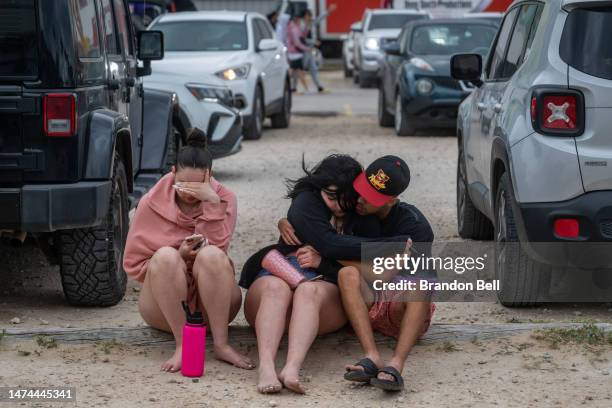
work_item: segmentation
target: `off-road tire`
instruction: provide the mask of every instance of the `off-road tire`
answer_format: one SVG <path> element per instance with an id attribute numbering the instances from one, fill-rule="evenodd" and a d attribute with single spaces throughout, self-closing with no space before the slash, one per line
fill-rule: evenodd
<path id="1" fill-rule="evenodd" d="M 99 226 L 88 228 L 60 231 L 55 234 L 56 244 L 60 266 L 61 279 L 65 297 L 69 304 L 77 306 L 112 306 L 121 301 L 126 292 L 127 277 L 122 264 L 129 223 L 129 205 L 126 170 L 119 155 L 115 153 L 113 168 L 109 209 L 103 223 Z"/>

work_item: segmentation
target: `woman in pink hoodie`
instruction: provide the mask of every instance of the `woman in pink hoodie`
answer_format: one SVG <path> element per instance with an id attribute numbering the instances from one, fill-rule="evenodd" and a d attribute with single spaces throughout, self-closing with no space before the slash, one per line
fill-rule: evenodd
<path id="1" fill-rule="evenodd" d="M 174 372 L 181 368 L 182 328 L 185 322 L 185 314 L 181 306 L 181 300 L 187 300 L 193 312 L 196 307 L 201 311 L 213 334 L 215 357 L 245 369 L 254 369 L 253 363 L 230 346 L 228 342 L 228 323 L 233 320 L 240 308 L 242 299 L 241 291 L 235 281 L 234 266 L 227 253 L 236 222 L 237 208 L 235 195 L 212 177 L 212 157 L 206 147 L 206 136 L 200 129 L 193 129 L 187 139 L 187 145 L 180 150 L 177 159 L 177 165 L 154 186 L 140 201 L 129 230 L 123 263 L 127 275 L 142 284 L 139 302 L 139 310 L 146 323 L 153 327 L 174 334 L 176 349 L 174 355 L 162 365 L 162 370 Z M 203 238 L 185 239 L 195 234 L 200 234 Z"/>

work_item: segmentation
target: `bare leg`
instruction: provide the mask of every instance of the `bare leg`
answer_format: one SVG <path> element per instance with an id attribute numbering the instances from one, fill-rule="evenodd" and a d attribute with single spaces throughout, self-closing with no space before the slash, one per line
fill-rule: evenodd
<path id="1" fill-rule="evenodd" d="M 281 339 L 287 325 L 288 314 L 291 304 L 293 293 L 287 284 L 280 278 L 273 276 L 265 276 L 255 280 L 249 289 L 246 296 L 244 313 L 247 320 L 251 326 L 255 328 L 259 354 L 258 377 L 258 391 L 262 393 L 277 393 L 281 391 L 282 386 L 276 374 L 275 361 Z"/>
<path id="2" fill-rule="evenodd" d="M 304 70 L 302 69 L 298 70 L 295 71 L 297 71 L 300 82 L 304 88 L 304 90 L 307 92 L 309 90 L 307 81 L 306 80 L 306 75 Z"/>
<path id="3" fill-rule="evenodd" d="M 384 366 L 392 366 L 402 374 L 405 362 L 410 352 L 420 336 L 425 320 L 429 317 L 430 311 L 430 302 L 415 302 L 408 302 L 392 303 L 390 312 L 392 316 L 398 315 L 402 316 L 399 338 L 393 355 L 390 361 Z M 379 373 L 378 378 L 382 380 L 394 380 L 393 376 L 385 373 Z M 400 313 L 403 308 L 403 315 Z"/>
<path id="4" fill-rule="evenodd" d="M 380 368 L 383 362 L 376 345 L 372 328 L 368 312 L 369 307 L 363 299 L 367 297 L 367 291 L 370 291 L 357 268 L 352 266 L 343 267 L 339 272 L 338 279 L 343 305 L 349 320 L 358 338 L 367 358 L 369 358 Z M 350 371 L 363 370 L 362 366 L 348 365 L 345 368 Z"/>
<path id="5" fill-rule="evenodd" d="M 321 281 L 301 283 L 295 291 L 293 298 L 293 305 L 289 330 L 289 342 L 287 360 L 285 366 L 278 377 L 288 389 L 297 393 L 304 394 L 305 390 L 299 382 L 299 372 L 309 349 L 317 336 L 335 331 L 344 326 L 347 322 L 340 298 L 338 287 L 332 283 Z"/>
<path id="6" fill-rule="evenodd" d="M 178 372 L 181 366 L 182 350 L 182 331 L 185 320 L 185 315 L 180 303 L 187 298 L 187 283 L 185 273 L 186 266 L 177 250 L 170 247 L 163 247 L 158 250 L 150 260 L 142 291 L 139 298 L 139 311 L 146 323 L 153 327 L 173 334 L 175 341 L 175 353 L 171 358 L 162 364 L 162 371 Z"/>
<path id="7" fill-rule="evenodd" d="M 193 268 L 194 279 L 196 279 L 200 302 L 206 314 L 208 323 L 213 335 L 215 357 L 243 369 L 253 369 L 254 365 L 251 360 L 239 353 L 228 344 L 228 324 L 234 318 L 240 307 L 241 301 L 241 293 L 234 279 L 234 271 L 226 254 L 216 246 L 208 246 L 201 249 L 196 257 Z"/>

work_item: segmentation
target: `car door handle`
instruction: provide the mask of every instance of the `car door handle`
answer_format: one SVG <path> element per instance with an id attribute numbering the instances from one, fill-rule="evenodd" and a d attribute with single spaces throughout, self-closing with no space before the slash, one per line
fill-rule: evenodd
<path id="1" fill-rule="evenodd" d="M 500 103 L 496 103 L 493 108 L 494 112 L 499 113 L 502 111 L 502 105 Z"/>
<path id="2" fill-rule="evenodd" d="M 484 111 L 486 109 L 486 105 L 487 104 L 480 102 L 476 104 L 478 111 Z"/>

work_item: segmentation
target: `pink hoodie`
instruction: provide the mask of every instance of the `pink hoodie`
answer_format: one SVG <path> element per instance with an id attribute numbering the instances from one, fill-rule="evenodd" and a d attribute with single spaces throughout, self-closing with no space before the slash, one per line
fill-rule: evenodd
<path id="1" fill-rule="evenodd" d="M 203 234 L 209 241 L 209 245 L 215 245 L 227 253 L 232 235 L 235 229 L 237 214 L 237 202 L 234 193 L 223 186 L 212 177 L 210 181 L 212 187 L 221 198 L 221 203 L 212 203 L 204 202 L 191 214 L 187 215 L 180 210 L 175 200 L 176 194 L 172 186 L 174 182 L 173 174 L 169 173 L 162 178 L 140 201 L 130 226 L 123 261 L 124 268 L 129 277 L 139 282 L 144 282 L 145 277 L 150 259 L 159 248 L 166 246 L 178 249 L 184 238 L 195 233 Z"/>

